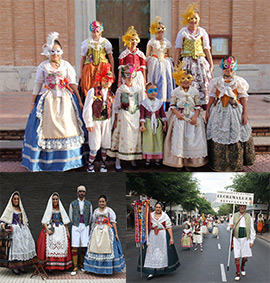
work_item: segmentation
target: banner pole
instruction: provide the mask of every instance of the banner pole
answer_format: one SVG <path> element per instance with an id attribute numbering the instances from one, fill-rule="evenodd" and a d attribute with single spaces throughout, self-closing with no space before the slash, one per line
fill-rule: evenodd
<path id="1" fill-rule="evenodd" d="M 227 271 L 229 271 L 230 262 L 231 248 L 232 239 L 232 235 L 234 227 L 233 228 L 233 229 L 230 230 L 230 239 L 229 243 L 228 258 L 227 267 Z M 235 202 L 233 205 L 233 212 L 232 219 L 234 218 L 235 208 Z"/>

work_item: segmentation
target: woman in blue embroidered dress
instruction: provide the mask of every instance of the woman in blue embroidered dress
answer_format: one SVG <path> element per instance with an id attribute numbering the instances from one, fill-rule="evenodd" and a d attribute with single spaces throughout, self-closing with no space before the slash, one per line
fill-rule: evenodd
<path id="1" fill-rule="evenodd" d="M 83 166 L 86 161 L 86 151 L 84 155 L 83 147 L 85 132 L 84 134 L 81 112 L 83 106 L 76 85 L 76 74 L 74 69 L 69 62 L 61 59 L 63 52 L 60 42 L 57 40 L 59 33 L 53 32 L 47 37 L 47 43 L 43 45 L 43 54 L 50 58 L 44 61 L 38 66 L 29 117 L 26 128 L 22 152 L 22 165 L 31 171 L 64 171 Z"/>
<path id="2" fill-rule="evenodd" d="M 88 246 L 84 261 L 84 270 L 88 272 L 92 272 L 98 274 L 111 274 L 114 272 L 121 272 L 125 266 L 125 262 L 120 241 L 117 230 L 116 223 L 116 214 L 111 208 L 107 207 L 107 199 L 105 195 L 101 195 L 98 200 L 100 206 L 93 212 L 93 219 L 94 225 L 90 233 Z"/>

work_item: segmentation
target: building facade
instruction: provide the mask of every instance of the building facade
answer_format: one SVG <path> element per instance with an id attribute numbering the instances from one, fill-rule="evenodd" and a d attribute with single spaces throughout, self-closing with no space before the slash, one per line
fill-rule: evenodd
<path id="1" fill-rule="evenodd" d="M 151 22 L 157 15 L 161 16 L 163 22 L 167 28 L 165 35 L 174 45 L 177 34 L 181 27 L 181 15 L 192 1 L 184 0 L 56 0 L 51 1 L 47 0 L 1 0 L 0 12 L 3 19 L 0 23 L 0 42 L 1 46 L 0 61 L 0 91 L 32 91 L 34 82 L 36 68 L 44 59 L 41 48 L 44 43 L 49 32 L 56 31 L 60 34 L 60 40 L 64 50 L 63 58 L 71 63 L 78 73 L 80 62 L 80 43 L 89 36 L 89 22 L 97 19 L 104 23 L 104 29 L 103 36 L 107 38 L 112 42 L 114 49 L 114 56 L 116 63 L 123 48 L 121 37 L 130 25 L 134 25 L 141 38 L 140 48 L 145 51 L 147 42 L 150 37 L 148 30 Z M 238 59 L 238 74 L 246 78 L 250 85 L 250 93 L 270 93 L 270 33 L 268 32 L 270 21 L 270 2 L 262 0 L 197 0 L 201 20 L 200 25 L 207 30 L 210 37 L 227 38 L 231 53 Z M 222 74 L 219 68 L 219 59 L 214 59 L 215 67 L 214 76 Z"/>

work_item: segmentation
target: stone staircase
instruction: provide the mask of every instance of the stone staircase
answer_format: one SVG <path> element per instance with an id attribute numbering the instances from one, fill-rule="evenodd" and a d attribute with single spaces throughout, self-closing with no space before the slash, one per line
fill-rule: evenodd
<path id="1" fill-rule="evenodd" d="M 0 131 L 0 161 L 21 161 L 21 150 L 23 142 L 24 130 L 10 130 L 8 131 Z M 252 126 L 252 134 L 254 141 L 255 148 L 256 154 L 270 154 L 270 125 L 264 125 L 266 126 L 260 125 L 262 126 Z"/>

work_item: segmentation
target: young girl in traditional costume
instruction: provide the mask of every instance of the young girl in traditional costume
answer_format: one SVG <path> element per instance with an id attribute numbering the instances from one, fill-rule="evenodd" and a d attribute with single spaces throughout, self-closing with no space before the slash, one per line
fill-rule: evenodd
<path id="1" fill-rule="evenodd" d="M 180 265 L 177 253 L 175 248 L 174 243 L 172 228 L 172 224 L 170 219 L 166 213 L 162 211 L 163 205 L 161 202 L 157 202 L 155 206 L 155 211 L 151 213 L 151 228 L 148 235 L 147 240 L 147 248 L 143 250 L 142 261 L 143 267 L 142 271 L 148 275 L 147 279 L 153 278 L 153 276 L 157 275 L 170 273 L 176 270 Z M 136 271 L 140 271 L 140 267 L 138 266 Z"/>
<path id="2" fill-rule="evenodd" d="M 94 167 L 94 163 L 98 150 L 101 149 L 101 158 L 102 156 L 100 172 L 107 172 L 106 164 L 105 163 L 107 156 L 107 149 L 111 149 L 111 135 L 112 125 L 111 121 L 113 100 L 114 100 L 114 95 L 110 89 L 111 86 L 114 81 L 114 74 L 110 71 L 111 65 L 107 64 L 100 69 L 100 73 L 97 73 L 96 80 L 97 81 L 101 82 L 101 86 L 96 87 L 92 88 L 88 91 L 87 96 L 84 107 L 83 113 L 83 117 L 86 127 L 88 131 L 89 147 L 90 147 L 89 162 L 87 170 L 89 172 L 95 172 Z"/>
<path id="3" fill-rule="evenodd" d="M 48 34 L 47 43 L 43 45 L 43 54 L 49 58 L 41 63 L 37 69 L 36 77 L 29 118 L 26 126 L 22 152 L 22 165 L 31 171 L 64 171 L 83 166 L 86 161 L 85 151 L 88 150 L 83 148 L 84 138 L 85 134 L 83 128 L 83 124 L 81 114 L 81 110 L 83 106 L 76 85 L 76 74 L 74 68 L 66 61 L 61 58 L 63 51 L 60 43 L 57 39 L 59 34 L 55 32 Z"/>
<path id="4" fill-rule="evenodd" d="M 161 17 L 156 17 L 154 21 L 153 21 L 149 30 L 151 34 L 156 36 L 150 40 L 147 45 L 146 58 L 147 56 L 147 70 L 148 68 L 147 81 L 149 82 L 153 82 L 157 84 L 159 90 L 157 98 L 165 102 L 170 102 L 171 93 L 174 88 L 174 84 L 172 76 L 173 68 L 171 50 L 172 45 L 163 35 L 166 30 L 165 25 L 161 21 Z"/>
<path id="5" fill-rule="evenodd" d="M 84 270 L 87 272 L 92 272 L 98 274 L 112 274 L 115 272 L 121 272 L 125 266 L 125 262 L 122 249 L 120 240 L 118 235 L 116 223 L 116 214 L 111 208 L 107 207 L 107 199 L 105 195 L 101 195 L 98 200 L 99 206 L 94 212 L 92 220 L 94 225 L 90 233 L 88 246 L 84 261 Z"/>
<path id="6" fill-rule="evenodd" d="M 158 92 L 158 88 L 155 83 L 149 82 L 146 86 L 146 90 L 148 98 L 142 101 L 140 108 L 140 131 L 143 132 L 143 142 L 142 146 L 143 154 L 143 159 L 146 159 L 145 167 L 149 169 L 151 160 L 154 159 L 155 161 L 155 166 L 159 169 L 161 159 L 163 159 L 163 150 L 164 132 L 166 132 L 167 120 L 162 101 L 156 98 Z"/>
<path id="7" fill-rule="evenodd" d="M 201 103 L 202 107 L 205 109 L 208 101 L 209 83 L 212 77 L 213 65 L 214 67 L 212 57 L 210 50 L 209 37 L 205 29 L 199 26 L 200 17 L 199 16 L 199 12 L 197 9 L 197 4 L 190 4 L 187 8 L 185 12 L 182 16 L 184 18 L 183 22 L 183 26 L 186 25 L 188 26 L 182 28 L 178 33 L 176 40 L 175 48 L 176 48 L 174 60 L 175 66 L 177 66 L 179 58 L 186 63 L 184 69 L 190 70 L 192 75 L 194 78 L 192 85 L 194 87 L 199 91 Z M 205 56 L 207 59 L 206 61 Z"/>
<path id="8" fill-rule="evenodd" d="M 100 85 L 102 83 L 96 80 L 96 74 L 101 72 L 101 70 L 105 64 L 110 63 L 112 67 L 112 72 L 114 72 L 114 61 L 112 53 L 112 46 L 110 42 L 106 38 L 102 37 L 102 33 L 104 29 L 102 24 L 98 21 L 94 21 L 89 23 L 89 27 L 91 34 L 90 38 L 83 41 L 81 45 L 81 58 L 80 69 L 81 89 L 85 97 L 87 96 L 87 92 L 92 88 Z M 106 55 L 108 58 L 107 60 Z"/>
<path id="9" fill-rule="evenodd" d="M 1 225 L 1 229 L 10 235 L 11 232 L 11 236 L 8 237 L 12 239 L 9 249 L 9 252 L 6 256 L 8 263 L 4 266 L 12 269 L 13 273 L 18 275 L 21 273 L 26 273 L 25 268 L 26 265 L 31 265 L 31 261 L 36 255 L 35 243 L 29 228 L 28 219 L 21 200 L 20 193 L 16 190 L 11 196 L 7 205 L 0 219 Z M 2 242 L 5 239 L 1 239 Z M 0 266 L 2 266 L 1 262 Z"/>
<path id="10" fill-rule="evenodd" d="M 140 39 L 137 32 L 134 28 L 134 26 L 130 26 L 125 34 L 125 35 L 122 36 L 122 40 L 127 48 L 120 54 L 119 59 L 119 65 L 118 70 L 119 68 L 118 81 L 118 87 L 120 87 L 123 82 L 123 80 L 121 74 L 121 67 L 128 64 L 134 64 L 137 70 L 137 74 L 135 78 L 134 79 L 134 83 L 140 87 L 143 91 L 143 93 L 144 93 L 146 81 L 146 58 L 143 52 L 138 49 L 137 45 L 140 41 Z"/>
<path id="11" fill-rule="evenodd" d="M 218 221 L 216 218 L 213 224 L 213 229 L 212 234 L 213 236 L 218 238 L 219 240 L 219 226 L 218 228 L 219 223 L 218 225 Z"/>
<path id="12" fill-rule="evenodd" d="M 73 265 L 71 253 L 70 236 L 69 231 L 67 226 L 70 221 L 65 209 L 62 204 L 58 193 L 54 192 L 51 196 L 48 201 L 47 206 L 45 211 L 41 222 L 44 226 L 41 231 L 37 241 L 37 254 L 38 258 L 43 260 L 47 260 L 45 268 L 49 270 L 65 270 L 70 269 Z"/>
<path id="13" fill-rule="evenodd" d="M 242 171 L 244 165 L 253 165 L 255 158 L 255 154 L 251 127 L 248 122 L 247 107 L 247 93 L 249 86 L 246 80 L 236 75 L 235 72 L 237 69 L 237 60 L 232 56 L 227 56 L 223 61 L 222 59 L 220 66 L 223 71 L 223 76 L 215 78 L 211 81 L 210 88 L 210 97 L 206 112 L 207 130 L 207 138 L 209 141 L 209 161 L 211 168 L 215 171 Z"/>
<path id="14" fill-rule="evenodd" d="M 179 64 L 178 69 L 173 74 L 173 76 L 179 86 L 172 93 L 172 95 L 168 118 L 168 130 L 164 144 L 164 155 L 163 164 L 173 167 L 180 168 L 184 166 L 189 167 L 199 167 L 205 165 L 207 162 L 207 147 L 204 122 L 200 114 L 201 104 L 198 90 L 191 86 L 193 79 L 193 77 L 189 71 L 181 69 L 182 64 Z"/>
<path id="15" fill-rule="evenodd" d="M 185 227 L 182 233 L 181 243 L 181 247 L 183 247 L 186 249 L 184 250 L 189 250 L 191 246 L 192 247 L 193 247 L 192 240 L 192 232 L 189 225 L 187 224 L 185 224 Z"/>
<path id="16" fill-rule="evenodd" d="M 198 245 L 200 246 L 200 250 L 202 253 L 203 249 L 202 244 L 203 244 L 202 227 L 199 221 L 195 221 L 195 223 L 193 227 L 193 243 L 196 245 L 194 249 L 196 252 L 198 249 Z"/>
<path id="17" fill-rule="evenodd" d="M 115 168 L 118 173 L 122 171 L 120 160 L 124 160 L 131 161 L 132 167 L 137 168 L 136 160 L 142 159 L 141 139 L 140 124 L 140 105 L 142 98 L 142 89 L 134 83 L 134 79 L 136 76 L 136 66 L 128 64 L 121 68 L 121 74 L 124 79 L 125 83 L 120 86 L 117 90 L 114 102 L 114 110 L 115 112 L 111 148 L 108 152 L 109 157 L 116 157 Z"/>

